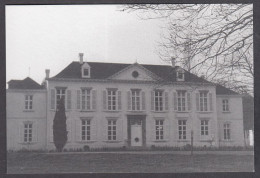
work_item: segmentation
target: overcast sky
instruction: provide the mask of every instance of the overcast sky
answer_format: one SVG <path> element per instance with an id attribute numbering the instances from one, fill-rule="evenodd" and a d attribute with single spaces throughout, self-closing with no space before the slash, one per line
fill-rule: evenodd
<path id="1" fill-rule="evenodd" d="M 29 76 L 40 84 L 45 76 L 45 69 L 50 69 L 50 75 L 54 76 L 73 61 L 78 61 L 78 53 L 83 51 L 85 61 L 98 62 L 107 62 L 132 63 L 137 62 L 143 64 L 165 64 L 165 62 L 161 61 L 156 51 L 157 44 L 160 40 L 161 27 L 167 22 L 160 20 L 141 20 L 135 13 L 119 12 L 119 6 L 113 5 L 61 5 L 37 6 L 30 6 L 6 6 L 6 72 L 6 78 L 7 82 L 12 79 L 23 79 Z"/>

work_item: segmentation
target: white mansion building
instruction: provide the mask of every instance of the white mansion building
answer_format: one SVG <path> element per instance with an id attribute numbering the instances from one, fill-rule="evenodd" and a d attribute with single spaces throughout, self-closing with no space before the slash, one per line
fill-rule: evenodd
<path id="1" fill-rule="evenodd" d="M 58 101 L 61 97 L 65 97 L 65 105 L 67 121 L 68 140 L 65 149 L 77 149 L 87 145 L 91 148 L 96 147 L 144 147 L 159 146 L 180 147 L 191 143 L 191 139 L 193 135 L 194 146 L 244 146 L 242 98 L 239 94 L 224 87 L 207 81 L 186 71 L 178 66 L 131 64 L 84 62 L 82 53 L 80 53 L 80 60 L 72 63 L 54 77 L 49 77 L 50 70 L 46 70 L 46 77 L 44 83 L 40 85 L 28 77 L 23 80 L 12 80 L 8 82 L 9 86 L 7 90 L 7 150 L 29 149 L 50 150 L 54 149 L 52 125 Z"/>

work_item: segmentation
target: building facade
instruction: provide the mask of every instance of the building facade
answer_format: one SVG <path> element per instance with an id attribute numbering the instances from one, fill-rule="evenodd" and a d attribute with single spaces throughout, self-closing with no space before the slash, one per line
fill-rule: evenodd
<path id="1" fill-rule="evenodd" d="M 39 89 L 18 89 L 14 86 L 10 87 L 10 82 L 7 91 L 7 135 L 8 149 L 16 150 L 21 148 L 54 150 L 52 125 L 59 99 L 64 97 L 66 110 L 68 138 L 65 148 L 70 149 L 82 148 L 87 144 L 90 148 L 111 147 L 145 147 L 158 146 L 181 147 L 191 143 L 192 136 L 194 146 L 244 146 L 242 100 L 240 95 L 222 86 L 211 83 L 200 77 L 194 75 L 177 66 L 153 65 L 105 63 L 83 62 L 83 54 L 79 54 L 80 59 L 70 64 L 54 77 L 49 78 L 49 70 L 46 71 L 46 76 L 44 87 L 39 85 Z M 25 110 L 28 100 L 32 102 L 32 112 Z M 28 99 L 27 95 L 33 97 Z"/>

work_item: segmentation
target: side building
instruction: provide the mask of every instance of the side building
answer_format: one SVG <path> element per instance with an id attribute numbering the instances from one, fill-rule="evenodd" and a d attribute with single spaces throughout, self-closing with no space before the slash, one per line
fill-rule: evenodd
<path id="1" fill-rule="evenodd" d="M 192 137 L 194 146 L 244 146 L 242 100 L 241 95 L 222 86 L 211 83 L 202 78 L 190 73 L 179 67 L 174 65 L 174 60 L 172 66 L 160 65 L 127 64 L 111 63 L 83 62 L 83 53 L 80 53 L 79 60 L 73 62 L 55 76 L 50 78 L 47 72 L 45 85 L 46 89 L 41 89 L 37 90 L 46 99 L 40 100 L 41 105 L 42 117 L 44 121 L 42 126 L 43 132 L 38 134 L 38 144 L 43 149 L 51 150 L 55 149 L 53 141 L 53 134 L 52 125 L 58 101 L 62 96 L 65 100 L 65 104 L 67 120 L 68 139 L 65 149 L 72 149 L 82 148 L 87 145 L 91 148 L 110 147 L 142 147 L 161 146 L 180 147 L 191 143 Z M 15 111 L 7 110 L 7 112 L 21 113 L 20 117 L 27 113 L 20 111 Z M 15 98 L 17 94 L 11 94 L 8 88 L 9 95 Z M 7 107 L 11 106 L 14 101 L 7 99 L 10 104 Z M 21 144 L 17 143 L 13 148 L 17 148 Z M 13 122 L 18 122 L 19 117 Z M 21 102 L 16 105 L 24 104 Z M 14 131 L 10 131 L 14 135 Z M 8 120 L 10 116 L 8 113 Z"/>

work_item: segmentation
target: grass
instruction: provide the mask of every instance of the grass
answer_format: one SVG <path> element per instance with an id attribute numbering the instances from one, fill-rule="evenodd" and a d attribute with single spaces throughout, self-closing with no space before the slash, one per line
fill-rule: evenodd
<path id="1" fill-rule="evenodd" d="M 8 170 L 6 171 L 10 174 L 35 173 L 33 174 L 44 173 L 95 173 L 131 173 L 135 172 L 142 173 L 156 173 L 189 172 L 249 172 L 253 171 L 254 165 L 254 159 L 252 155 L 214 155 L 208 154 L 191 156 L 171 153 L 159 154 L 143 154 L 125 153 L 121 154 L 111 153 L 88 153 L 66 154 L 56 154 L 34 153 L 27 152 L 29 153 L 8 153 L 7 158 L 8 158 L 7 165 Z"/>

